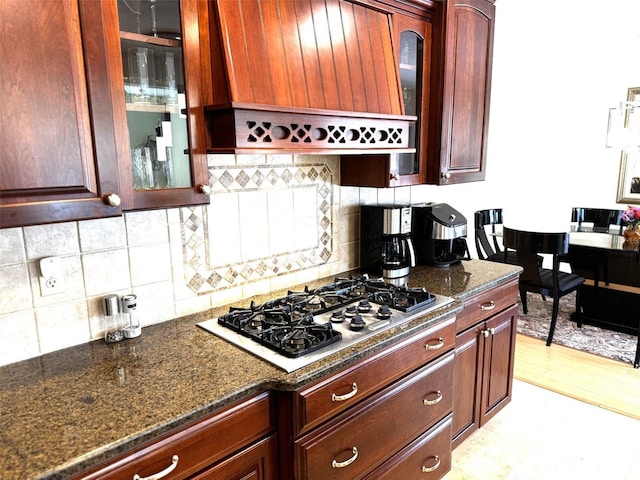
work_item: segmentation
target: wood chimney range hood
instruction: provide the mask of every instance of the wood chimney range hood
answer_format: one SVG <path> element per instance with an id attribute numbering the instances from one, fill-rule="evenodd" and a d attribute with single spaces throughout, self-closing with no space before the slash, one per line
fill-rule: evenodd
<path id="1" fill-rule="evenodd" d="M 394 60 L 390 14 L 369 4 L 343 0 L 209 0 L 208 14 L 211 54 L 211 91 L 205 94 L 212 102 L 204 108 L 207 121 L 207 148 L 209 152 L 257 153 L 262 152 L 328 153 L 339 154 L 414 152 L 409 146 L 409 126 L 417 117 L 404 115 L 398 71 Z"/>

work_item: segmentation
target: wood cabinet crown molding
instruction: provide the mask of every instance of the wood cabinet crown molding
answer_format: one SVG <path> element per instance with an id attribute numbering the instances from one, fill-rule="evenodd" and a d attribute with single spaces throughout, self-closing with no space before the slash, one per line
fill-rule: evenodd
<path id="1" fill-rule="evenodd" d="M 408 128 L 417 117 L 404 115 L 399 77 L 395 62 L 390 13 L 377 4 L 344 0 L 314 1 L 265 0 L 258 3 L 225 0 L 209 2 L 209 20 L 212 88 L 206 92 L 207 148 L 209 152 L 276 151 L 315 153 L 339 152 L 348 153 L 410 151 Z"/>

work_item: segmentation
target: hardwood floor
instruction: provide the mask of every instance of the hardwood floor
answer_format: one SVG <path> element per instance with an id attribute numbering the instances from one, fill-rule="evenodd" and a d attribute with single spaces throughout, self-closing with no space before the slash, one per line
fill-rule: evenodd
<path id="1" fill-rule="evenodd" d="M 608 359 L 556 344 L 546 347 L 544 341 L 517 334 L 514 378 L 633 418 L 640 419 L 640 369 L 634 369 L 632 365 Z"/>

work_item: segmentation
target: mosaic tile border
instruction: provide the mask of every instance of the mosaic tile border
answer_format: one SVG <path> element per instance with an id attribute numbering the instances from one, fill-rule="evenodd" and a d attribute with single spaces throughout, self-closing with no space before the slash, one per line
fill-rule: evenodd
<path id="1" fill-rule="evenodd" d="M 306 164 L 304 165 L 267 165 L 220 167 L 209 167 L 209 184 L 212 190 L 210 206 L 198 206 L 184 207 L 180 209 L 185 284 L 196 294 L 205 294 L 259 280 L 326 264 L 332 256 L 333 224 L 332 217 L 333 189 L 332 180 L 334 175 L 327 164 Z M 316 186 L 316 198 L 318 225 L 318 241 L 314 248 L 258 259 L 247 263 L 217 266 L 207 264 L 209 243 L 208 234 L 208 208 L 215 208 L 215 193 L 237 192 L 284 188 L 293 188 L 312 185 Z"/>

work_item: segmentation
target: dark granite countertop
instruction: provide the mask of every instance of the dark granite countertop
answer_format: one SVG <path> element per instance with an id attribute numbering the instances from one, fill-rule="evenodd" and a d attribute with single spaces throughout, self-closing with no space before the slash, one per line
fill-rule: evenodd
<path id="1" fill-rule="evenodd" d="M 196 323 L 227 312 L 228 308 L 219 308 L 144 328 L 141 337 L 110 345 L 97 341 L 0 367 L 0 477 L 4 480 L 22 480 L 46 478 L 65 478 L 199 418 L 232 402 L 268 389 L 292 390 L 356 361 L 460 310 L 462 302 L 454 302 L 408 324 L 381 333 L 368 340 L 292 373 L 287 373 L 258 359 L 210 333 L 196 327 Z M 520 272 L 519 267 L 471 259 L 447 268 L 418 267 L 412 270 L 409 286 L 425 286 L 430 291 L 463 300 L 495 285 L 516 277 Z M 275 292 L 257 301 L 279 295 Z M 317 284 L 327 283 L 322 278 Z"/>

